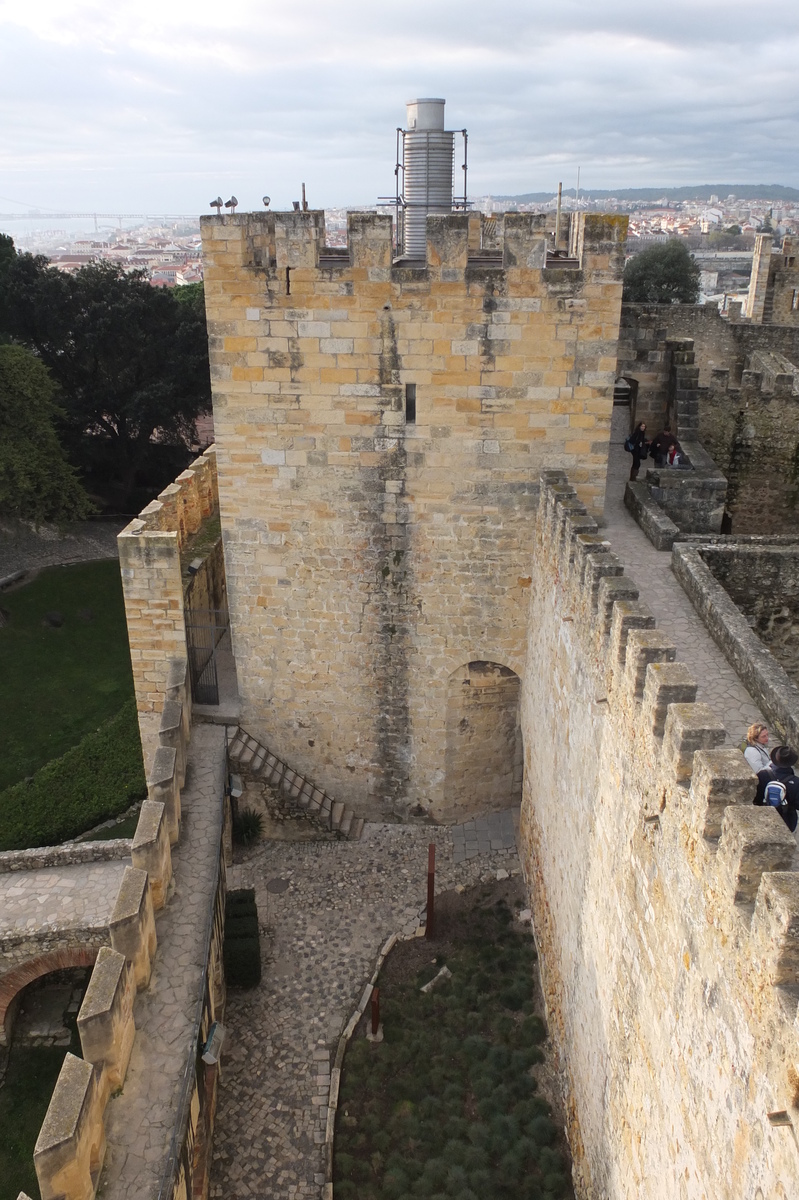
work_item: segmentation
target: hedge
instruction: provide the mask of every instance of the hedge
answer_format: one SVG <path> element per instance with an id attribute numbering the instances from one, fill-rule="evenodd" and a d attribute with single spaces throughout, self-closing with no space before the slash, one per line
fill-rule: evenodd
<path id="1" fill-rule="evenodd" d="M 225 940 L 223 957 L 226 981 L 231 986 L 244 987 L 253 987 L 260 982 L 261 974 L 260 945 L 258 937 L 249 937 Z"/>
<path id="2" fill-rule="evenodd" d="M 257 915 L 254 889 L 240 889 L 229 893 L 226 898 L 225 919 L 225 935 L 223 956 L 226 981 L 230 986 L 251 987 L 259 983 L 261 978 L 261 965 Z"/>
<path id="3" fill-rule="evenodd" d="M 0 791 L 0 850 L 11 850 L 56 844 L 75 837 L 101 822 L 124 812 L 133 802 L 147 795 L 135 701 L 131 699 L 111 718 L 62 756 L 46 764 L 29 779 Z"/>

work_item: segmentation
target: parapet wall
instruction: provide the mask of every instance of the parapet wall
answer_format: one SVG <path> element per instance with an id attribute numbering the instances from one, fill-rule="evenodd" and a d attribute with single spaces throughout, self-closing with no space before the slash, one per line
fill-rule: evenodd
<path id="1" fill-rule="evenodd" d="M 170 664 L 174 659 L 187 660 L 187 649 L 180 553 L 188 539 L 199 529 L 202 522 L 218 510 L 218 500 L 215 447 L 211 447 L 183 472 L 120 533 L 118 539 L 122 582 L 135 691 L 145 762 L 148 775 L 158 738 L 157 722 L 149 718 L 161 712 L 165 702 Z"/>
<path id="2" fill-rule="evenodd" d="M 797 844 L 774 810 L 753 808 L 754 777 L 738 750 L 725 747 L 726 732 L 711 710 L 696 701 L 697 685 L 645 605 L 563 474 L 551 471 L 542 482 L 533 566 L 529 649 L 523 689 L 522 716 L 526 744 L 522 834 L 551 1029 L 561 1051 L 579 1195 L 600 1200 L 690 1200 L 792 1195 L 799 1186 L 799 1168 L 792 1130 L 770 1122 L 767 1114 L 783 1111 L 799 1123 L 797 992 L 799 985 L 799 876 L 792 869 Z"/>

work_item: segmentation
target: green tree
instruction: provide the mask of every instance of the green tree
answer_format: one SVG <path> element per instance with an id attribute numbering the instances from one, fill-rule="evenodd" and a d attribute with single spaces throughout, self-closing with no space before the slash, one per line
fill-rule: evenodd
<path id="1" fill-rule="evenodd" d="M 623 298 L 625 302 L 638 303 L 694 303 L 698 300 L 700 271 L 688 249 L 680 240 L 672 239 L 665 243 L 647 248 L 627 262 L 623 278 L 624 283 Z"/>
<path id="2" fill-rule="evenodd" d="M 198 414 L 210 408 L 210 380 L 204 307 L 195 294 L 181 302 L 171 290 L 151 287 L 142 272 L 126 273 L 118 264 L 91 263 L 70 276 L 51 268 L 41 255 L 17 254 L 0 281 L 0 318 L 9 334 L 33 348 L 51 373 L 63 413 L 62 433 L 70 458 L 88 475 L 107 479 L 114 503 L 125 506 L 158 447 L 188 447 L 195 436 L 194 423 Z"/>
<path id="3" fill-rule="evenodd" d="M 5 515 L 41 522 L 62 522 L 87 516 L 93 507 L 79 481 L 76 470 L 67 463 L 53 424 L 59 413 L 53 401 L 54 386 L 45 367 L 29 350 L 17 345 L 0 345 L 0 511 Z"/>

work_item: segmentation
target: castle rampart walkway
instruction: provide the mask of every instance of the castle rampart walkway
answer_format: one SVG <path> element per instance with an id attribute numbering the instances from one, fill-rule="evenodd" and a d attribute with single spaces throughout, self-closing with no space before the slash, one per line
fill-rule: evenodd
<path id="1" fill-rule="evenodd" d="M 186 781 L 182 794 L 182 826 L 180 840 L 172 849 L 174 895 L 156 917 L 158 948 L 149 985 L 137 998 L 135 1008 L 136 1036 L 123 1091 L 109 1102 L 105 1115 L 107 1150 L 101 1185 L 104 1200 L 138 1200 L 157 1197 L 169 1152 L 187 1063 L 196 1046 L 195 1016 L 201 992 L 206 955 L 206 939 L 220 847 L 225 764 L 224 727 L 199 723 L 193 727 L 188 756 Z"/>
<path id="2" fill-rule="evenodd" d="M 639 589 L 641 601 L 647 604 L 656 618 L 658 628 L 674 640 L 678 660 L 684 663 L 698 683 L 697 700 L 708 704 L 727 729 L 730 745 L 738 745 L 750 724 L 764 720 L 755 703 L 710 635 L 671 569 L 671 552 L 656 551 L 623 504 L 625 484 L 630 472 L 631 458 L 623 449 L 623 442 L 628 433 L 629 408 L 614 407 L 606 494 L 604 535 L 611 543 L 613 552 L 623 563 L 626 571 Z"/>

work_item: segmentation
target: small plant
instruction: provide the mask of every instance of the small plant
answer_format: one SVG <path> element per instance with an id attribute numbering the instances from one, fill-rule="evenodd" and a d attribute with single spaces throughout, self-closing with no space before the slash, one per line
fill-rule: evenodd
<path id="1" fill-rule="evenodd" d="M 237 814 L 233 821 L 233 837 L 237 844 L 248 846 L 252 844 L 261 837 L 263 830 L 263 815 L 252 808 L 243 808 Z"/>

